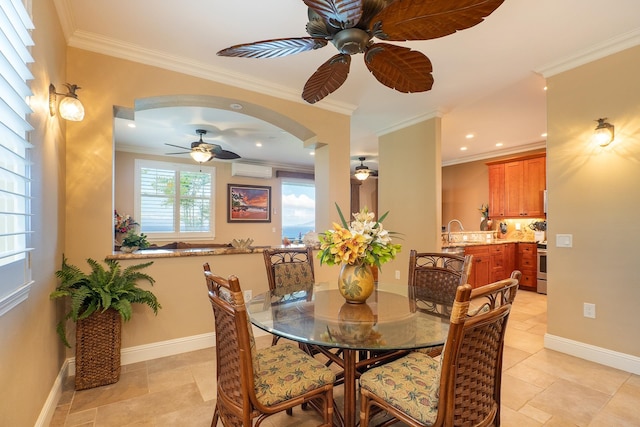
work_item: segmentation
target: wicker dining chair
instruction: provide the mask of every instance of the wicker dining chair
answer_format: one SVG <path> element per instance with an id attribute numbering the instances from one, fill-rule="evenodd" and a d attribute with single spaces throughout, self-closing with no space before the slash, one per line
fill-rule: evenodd
<path id="1" fill-rule="evenodd" d="M 452 305 L 455 298 L 457 287 L 466 283 L 470 274 L 472 266 L 472 255 L 458 255 L 447 253 L 419 253 L 415 250 L 410 250 L 408 278 L 409 291 L 419 305 L 421 301 L 425 304 L 424 309 L 449 317 L 448 307 Z M 441 312 L 443 309 L 448 311 Z"/>
<path id="2" fill-rule="evenodd" d="M 268 282 L 270 290 L 276 294 L 289 294 L 296 291 L 308 289 L 308 286 L 315 284 L 313 257 L 312 249 L 309 246 L 304 248 L 279 248 L 265 249 L 263 253 Z M 272 345 L 276 344 L 280 337 L 274 335 L 272 339 Z"/>
<path id="3" fill-rule="evenodd" d="M 466 283 L 471 272 L 473 255 L 457 255 L 449 253 L 420 253 L 415 250 L 411 250 L 409 260 L 409 272 L 408 276 L 409 292 L 411 299 L 412 309 L 430 312 L 445 318 L 449 318 L 456 293 L 457 287 Z M 422 350 L 432 357 L 435 357 L 442 353 L 443 345 Z"/>
<path id="4" fill-rule="evenodd" d="M 411 426 L 499 426 L 502 360 L 507 322 L 518 285 L 517 279 L 509 278 L 475 289 L 468 284 L 458 287 L 450 320 L 450 328 L 441 360 L 437 360 L 421 352 L 415 352 L 385 365 L 370 370 L 360 376 L 361 398 L 361 427 L 368 426 L 372 412 L 382 410 L 393 417 L 382 425 L 389 425 L 399 420 Z"/>
<path id="5" fill-rule="evenodd" d="M 243 427 L 258 426 L 269 416 L 308 403 L 323 416 L 322 427 L 332 426 L 334 373 L 323 364 L 290 343 L 257 350 L 238 278 L 234 276 L 225 279 L 209 271 L 209 266 L 205 264 L 204 271 L 210 300 L 215 318 L 217 399 L 211 426 L 215 427 L 220 419 L 225 427 Z"/>

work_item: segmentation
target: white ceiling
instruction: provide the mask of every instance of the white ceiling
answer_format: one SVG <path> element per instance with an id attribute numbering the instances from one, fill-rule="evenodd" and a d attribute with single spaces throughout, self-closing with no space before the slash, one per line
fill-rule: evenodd
<path id="1" fill-rule="evenodd" d="M 544 146 L 546 119 L 544 77 L 640 43 L 640 0 L 507 0 L 483 22 L 472 28 L 436 40 L 398 43 L 423 52 L 433 63 L 435 84 L 430 92 L 403 95 L 380 84 L 367 70 L 360 54 L 353 58 L 349 77 L 342 87 L 318 103 L 317 107 L 352 114 L 351 151 L 353 160 L 362 155 L 374 160 L 365 164 L 376 168 L 377 137 L 395 129 L 438 115 L 442 117 L 442 155 L 444 164 L 451 164 Z M 337 50 L 330 44 L 321 49 L 283 58 L 257 59 L 218 57 L 215 52 L 232 45 L 267 39 L 306 36 L 307 9 L 301 0 L 237 0 L 233 1 L 169 0 L 54 0 L 69 45 L 190 74 L 301 102 L 300 94 L 308 77 Z M 274 127 L 241 114 L 222 110 L 172 108 L 136 115 L 136 129 L 127 128 L 128 120 L 116 120 L 116 143 L 129 149 L 140 144 L 157 153 L 169 152 L 164 143 L 188 146 L 196 139 L 195 129 L 203 128 L 212 132 L 205 138 L 250 160 L 307 165 L 314 164 L 310 152 Z M 257 140 L 264 142 L 261 149 L 254 147 Z M 464 138 L 469 133 L 476 135 L 471 139 Z"/>

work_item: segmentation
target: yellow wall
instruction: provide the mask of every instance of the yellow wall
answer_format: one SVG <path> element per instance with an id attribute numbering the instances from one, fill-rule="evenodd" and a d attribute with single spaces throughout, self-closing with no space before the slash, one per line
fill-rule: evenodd
<path id="1" fill-rule="evenodd" d="M 33 0 L 33 19 L 36 29 L 33 33 L 35 44 L 32 54 L 36 62 L 30 66 L 35 79 L 30 83 L 33 93 L 30 103 L 34 112 L 29 119 L 34 129 L 29 135 L 34 147 L 30 152 L 32 163 L 33 225 L 32 246 L 36 248 L 32 253 L 33 283 L 28 299 L 0 317 L 0 426 L 34 426 L 64 360 L 64 353 L 55 331 L 55 325 L 61 315 L 61 306 L 49 300 L 49 294 L 56 286 L 54 273 L 59 266 L 64 244 L 65 165 L 64 160 L 65 147 L 63 121 L 50 117 L 48 111 L 48 87 L 50 82 L 59 87 L 65 82 L 65 44 L 52 1 Z"/>
<path id="2" fill-rule="evenodd" d="M 548 78 L 548 125 L 547 162 L 549 238 L 548 289 L 548 332 L 552 335 L 640 357 L 640 342 L 636 315 L 640 298 L 640 275 L 636 266 L 640 236 L 640 189 L 640 69 L 640 47 L 635 47 Z M 605 149 L 590 143 L 596 119 L 607 116 L 616 129 L 616 140 Z M 557 233 L 573 235 L 573 248 L 557 248 L 554 243 Z M 583 302 L 596 304 L 596 319 L 583 318 Z"/>
<path id="3" fill-rule="evenodd" d="M 381 280 L 403 283 L 407 282 L 409 252 L 412 248 L 422 252 L 436 252 L 440 247 L 441 201 L 442 194 L 440 136 L 441 122 L 440 118 L 433 118 L 379 137 L 379 154 L 380 176 L 378 184 L 379 188 L 379 212 L 391 211 L 384 223 L 385 228 L 401 234 L 402 251 L 394 262 L 385 264 L 380 274 Z M 400 271 L 400 278 L 396 280 L 395 271 Z"/>
<path id="4" fill-rule="evenodd" d="M 169 95 L 204 95 L 225 97 L 264 106 L 289 117 L 317 134 L 317 141 L 328 145 L 317 149 L 316 172 L 320 188 L 327 187 L 316 196 L 320 208 L 318 226 L 329 226 L 328 207 L 335 201 L 347 206 L 349 198 L 349 167 L 339 168 L 343 163 L 349 165 L 349 118 L 341 114 L 321 110 L 316 107 L 279 99 L 229 87 L 221 84 L 145 65 L 77 49 L 70 48 L 68 52 L 68 79 L 83 87 L 80 94 L 86 110 L 85 119 L 81 122 L 67 124 L 67 203 L 66 207 L 67 231 L 66 251 L 72 263 L 79 263 L 89 256 L 100 259 L 107 254 L 112 245 L 113 111 L 114 105 L 132 108 L 136 99 Z"/>

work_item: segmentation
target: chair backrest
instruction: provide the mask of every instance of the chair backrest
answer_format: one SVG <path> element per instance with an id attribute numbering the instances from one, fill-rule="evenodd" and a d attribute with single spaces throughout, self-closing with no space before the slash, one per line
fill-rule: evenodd
<path id="1" fill-rule="evenodd" d="M 421 302 L 428 311 L 437 311 L 437 306 L 451 306 L 455 298 L 457 287 L 467 282 L 472 266 L 472 255 L 461 256 L 447 253 L 419 253 L 415 250 L 410 250 L 408 282 L 411 300 L 416 302 L 417 308 L 421 308 Z M 442 314 L 448 318 L 450 313 L 446 310 Z"/>
<path id="2" fill-rule="evenodd" d="M 210 299 L 215 319 L 216 353 L 217 372 L 216 372 L 218 408 L 225 425 L 243 425 L 244 414 L 252 413 L 252 402 L 255 398 L 254 385 L 254 364 L 258 363 L 255 344 L 238 278 L 231 275 L 228 280 L 216 275 L 209 270 L 209 266 L 205 263 L 204 272 Z"/>
<path id="3" fill-rule="evenodd" d="M 277 291 L 284 294 L 307 288 L 314 283 L 314 270 L 312 249 L 308 247 L 303 248 L 265 249 L 263 253 L 270 291 Z"/>
<path id="4" fill-rule="evenodd" d="M 468 283 L 457 289 L 446 346 L 442 356 L 442 367 L 437 425 L 499 425 L 502 360 L 506 327 L 512 304 L 518 288 L 518 279 L 509 278 L 474 289 Z"/>

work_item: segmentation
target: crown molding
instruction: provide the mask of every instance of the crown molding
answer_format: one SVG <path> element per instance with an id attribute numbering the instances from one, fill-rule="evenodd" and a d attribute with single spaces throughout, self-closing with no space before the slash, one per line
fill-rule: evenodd
<path id="1" fill-rule="evenodd" d="M 579 51 L 568 57 L 543 66 L 534 71 L 541 74 L 543 77 L 548 78 L 558 74 L 578 67 L 635 46 L 640 45 L 640 28 L 612 38 L 583 50 Z"/>
<path id="2" fill-rule="evenodd" d="M 302 104 L 308 105 L 302 99 L 299 93 L 283 86 L 278 85 L 243 74 L 237 73 L 231 73 L 226 70 L 187 58 L 168 54 L 92 33 L 84 31 L 76 30 L 67 40 L 68 46 L 157 67 L 251 91 Z M 351 116 L 356 109 L 358 105 L 332 100 L 325 99 L 320 103 L 313 105 L 319 108 L 345 115 Z M 65 0 L 55 0 L 57 4 Z"/>
<path id="3" fill-rule="evenodd" d="M 441 163 L 443 167 L 483 160 L 515 154 L 538 149 L 546 149 L 546 141 L 539 141 L 532 143 L 518 146 L 510 149 L 496 150 L 482 153 L 472 156 L 457 158 Z"/>
<path id="4" fill-rule="evenodd" d="M 436 118 L 441 118 L 445 115 L 446 111 L 443 109 L 438 109 L 433 111 L 401 121 L 389 127 L 384 128 L 377 131 L 375 133 L 376 136 L 380 137 L 388 134 L 422 122 L 429 119 Z"/>

